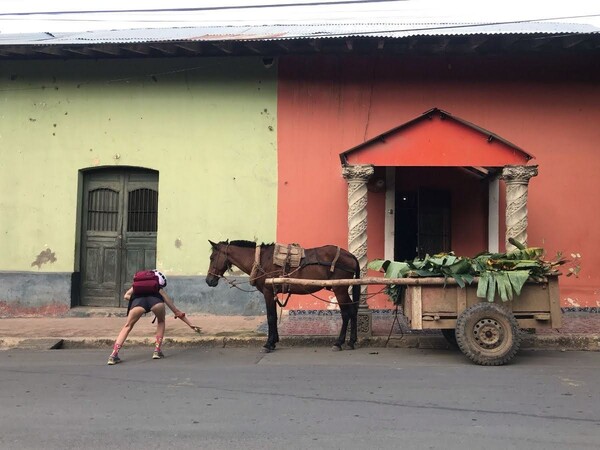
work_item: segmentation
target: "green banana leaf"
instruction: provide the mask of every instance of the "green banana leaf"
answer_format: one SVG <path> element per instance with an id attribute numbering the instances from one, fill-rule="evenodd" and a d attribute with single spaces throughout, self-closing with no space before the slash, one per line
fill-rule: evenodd
<path id="1" fill-rule="evenodd" d="M 507 272 L 507 275 L 510 280 L 511 285 L 514 290 L 516 295 L 520 295 L 523 286 L 528 279 L 530 275 L 529 271 L 523 270 L 513 271 Z"/>
<path id="2" fill-rule="evenodd" d="M 521 294 L 522 288 L 528 279 L 541 280 L 548 274 L 555 273 L 558 262 L 543 261 L 544 249 L 537 247 L 526 247 L 513 239 L 513 243 L 517 249 L 507 253 L 481 253 L 472 258 L 460 257 L 451 252 L 438 254 L 403 262 L 386 260 L 374 260 L 368 263 L 368 268 L 384 272 L 386 278 L 421 277 L 443 277 L 447 280 L 451 278 L 461 287 L 471 284 L 478 275 L 477 297 L 493 302 L 497 294 L 504 302 L 510 301 Z M 395 302 L 399 297 L 402 286 L 391 286 L 389 292 L 394 294 Z"/>
<path id="3" fill-rule="evenodd" d="M 491 276 L 489 272 L 485 272 L 481 274 L 478 284 L 477 293 L 477 297 L 482 298 L 486 298 L 487 296 L 488 281 Z"/>
<path id="4" fill-rule="evenodd" d="M 486 297 L 488 302 L 493 302 L 494 300 L 496 287 L 495 272 L 490 272 L 487 285 Z"/>
<path id="5" fill-rule="evenodd" d="M 499 295 L 503 302 L 509 301 L 513 299 L 513 294 L 512 287 L 510 281 L 506 272 L 498 272 L 494 274 L 496 279 L 496 284 Z"/>
<path id="6" fill-rule="evenodd" d="M 388 260 L 377 259 L 370 261 L 367 265 L 368 269 L 374 270 L 378 271 L 385 270 L 384 266 L 386 262 L 390 262 Z"/>

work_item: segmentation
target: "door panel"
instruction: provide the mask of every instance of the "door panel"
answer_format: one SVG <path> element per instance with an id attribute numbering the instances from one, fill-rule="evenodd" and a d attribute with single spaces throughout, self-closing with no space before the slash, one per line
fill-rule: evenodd
<path id="1" fill-rule="evenodd" d="M 126 189 L 127 195 L 125 200 L 127 212 L 125 219 L 123 236 L 124 258 L 122 273 L 122 291 L 127 290 L 136 271 L 144 269 L 154 269 L 156 262 L 156 242 L 158 218 L 158 174 L 147 174 L 142 178 L 139 173 L 129 173 L 126 179 Z"/>
<path id="2" fill-rule="evenodd" d="M 118 253 L 120 245 L 120 231 L 122 220 L 122 184 L 118 175 L 113 173 L 99 173 L 85 179 L 84 184 L 83 212 L 82 261 L 81 266 L 83 270 L 81 300 L 82 305 L 91 306 L 117 306 L 118 302 L 116 293 L 118 285 L 119 273 L 119 262 Z"/>
<path id="3" fill-rule="evenodd" d="M 158 185 L 158 173 L 133 169 L 109 169 L 85 174 L 84 185 L 82 232 L 82 269 L 81 304 L 88 306 L 124 306 L 123 294 L 129 287 L 134 273 L 139 270 L 154 268 L 156 261 L 156 244 Z M 129 231 L 132 222 L 134 231 Z M 127 210 L 131 202 L 132 211 Z M 132 199 L 131 191 L 135 192 Z"/>

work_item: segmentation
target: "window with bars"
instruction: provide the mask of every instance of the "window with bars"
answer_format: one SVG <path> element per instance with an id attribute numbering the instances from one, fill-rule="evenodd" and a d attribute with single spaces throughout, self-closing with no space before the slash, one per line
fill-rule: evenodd
<path id="1" fill-rule="evenodd" d="M 158 192 L 151 189 L 137 189 L 130 192 L 128 198 L 128 216 L 127 231 L 134 232 L 157 232 Z"/>
<path id="2" fill-rule="evenodd" d="M 119 193 L 113 190 L 105 188 L 101 188 L 89 192 L 88 197 L 88 210 L 87 231 L 117 231 L 118 223 L 118 207 Z"/>

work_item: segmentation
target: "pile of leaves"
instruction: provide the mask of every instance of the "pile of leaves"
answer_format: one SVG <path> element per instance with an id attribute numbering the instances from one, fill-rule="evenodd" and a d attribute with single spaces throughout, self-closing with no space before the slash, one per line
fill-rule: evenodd
<path id="1" fill-rule="evenodd" d="M 506 253 L 481 253 L 472 258 L 456 256 L 452 253 L 444 253 L 404 262 L 385 260 L 373 260 L 368 265 L 369 269 L 385 272 L 385 278 L 426 277 L 441 277 L 454 279 L 461 288 L 471 283 L 478 277 L 477 296 L 493 302 L 497 293 L 503 301 L 509 301 L 520 294 L 523 286 L 528 280 L 537 281 L 544 281 L 546 276 L 559 274 L 558 267 L 572 261 L 566 260 L 560 252 L 553 261 L 547 261 L 543 259 L 545 251 L 540 247 L 526 247 L 513 239 L 509 241 L 518 248 Z M 391 285 L 385 290 L 395 304 L 400 304 L 405 288 L 401 285 Z M 579 265 L 569 269 L 567 276 L 578 275 L 579 271 Z M 578 259 L 580 255 L 572 255 L 573 259 Z"/>

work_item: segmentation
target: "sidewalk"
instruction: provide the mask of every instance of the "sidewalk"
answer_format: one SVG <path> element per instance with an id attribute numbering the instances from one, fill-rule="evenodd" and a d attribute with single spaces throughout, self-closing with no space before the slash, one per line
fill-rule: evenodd
<path id="1" fill-rule="evenodd" d="M 0 318 L 0 349 L 18 348 L 26 349 L 75 348 L 110 348 L 125 321 L 125 310 L 118 308 L 88 308 L 80 307 L 71 309 L 66 317 L 38 317 Z M 267 330 L 266 318 L 262 316 L 220 316 L 199 314 L 188 316 L 191 322 L 202 329 L 202 333 L 196 333 L 185 324 L 171 315 L 167 316 L 165 346 L 230 347 L 234 346 L 261 347 L 266 340 Z M 600 351 L 600 313 L 574 313 L 564 312 L 563 317 L 563 327 L 558 330 L 538 330 L 534 333 L 524 332 L 521 348 L 529 348 Z M 339 332 L 341 321 L 338 311 L 308 311 L 296 310 L 282 313 L 279 319 L 280 346 L 330 346 Z M 358 346 L 379 347 L 447 348 L 448 344 L 439 331 L 414 331 L 409 329 L 403 316 L 398 316 L 395 322 L 393 311 L 385 310 L 373 310 L 372 321 L 373 336 L 359 338 Z M 153 315 L 149 314 L 140 319 L 127 340 L 126 345 L 153 345 L 156 326 L 152 323 Z"/>

